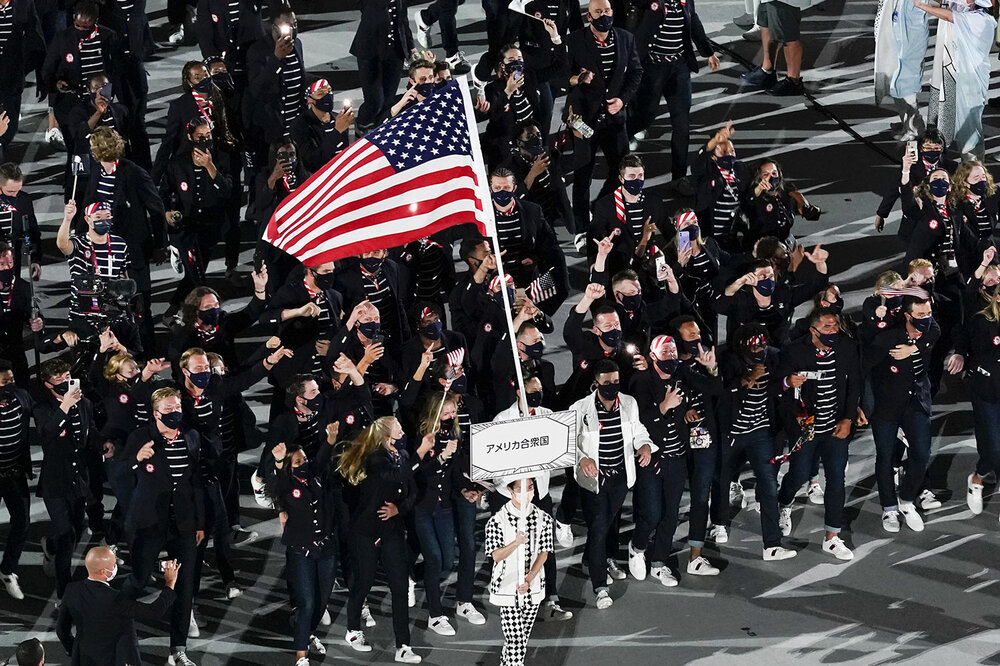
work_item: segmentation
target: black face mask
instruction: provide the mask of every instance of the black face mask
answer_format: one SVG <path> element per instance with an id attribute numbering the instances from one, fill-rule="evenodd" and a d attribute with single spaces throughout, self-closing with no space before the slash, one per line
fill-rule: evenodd
<path id="1" fill-rule="evenodd" d="M 699 346 L 702 343 L 700 338 L 690 341 L 683 340 L 678 338 L 678 342 L 682 353 L 686 355 L 697 355 Z"/>
<path id="2" fill-rule="evenodd" d="M 536 136 L 520 144 L 520 148 L 531 155 L 532 157 L 536 157 L 544 152 L 544 148 L 542 140 L 540 136 Z"/>
<path id="3" fill-rule="evenodd" d="M 53 391 L 59 396 L 66 395 L 69 389 L 69 381 L 65 381 L 58 384 L 53 384 L 52 387 Z"/>
<path id="4" fill-rule="evenodd" d="M 536 408 L 542 405 L 543 399 L 543 391 L 540 390 L 535 392 L 528 392 L 526 395 L 526 402 L 528 407 L 532 408 Z"/>
<path id="5" fill-rule="evenodd" d="M 319 99 L 314 101 L 316 108 L 322 112 L 330 113 L 334 107 L 334 94 L 331 92 Z"/>
<path id="6" fill-rule="evenodd" d="M 212 89 L 212 81 L 211 77 L 207 77 L 192 86 L 193 90 L 201 94 L 209 94 Z"/>
<path id="7" fill-rule="evenodd" d="M 540 341 L 530 345 L 525 345 L 523 352 L 529 358 L 535 360 L 542 358 L 544 350 L 544 343 Z"/>
<path id="8" fill-rule="evenodd" d="M 464 395 L 467 391 L 467 378 L 464 374 L 453 380 L 450 389 L 451 391 L 460 395 Z"/>
<path id="9" fill-rule="evenodd" d="M 335 278 L 333 272 L 321 274 L 314 271 L 313 274 L 315 284 L 319 290 L 325 291 L 333 288 Z"/>
<path id="10" fill-rule="evenodd" d="M 660 371 L 668 375 L 673 375 L 676 371 L 679 364 L 678 359 L 670 359 L 664 360 L 656 359 L 655 363 Z"/>
<path id="11" fill-rule="evenodd" d="M 597 32 L 606 32 L 610 31 L 614 23 L 613 16 L 609 15 L 603 15 L 599 17 L 591 19 L 590 23 Z"/>
<path id="12" fill-rule="evenodd" d="M 524 60 L 515 60 L 504 64 L 504 70 L 506 77 L 510 77 L 515 72 L 521 72 L 523 73 L 525 65 Z"/>
<path id="13" fill-rule="evenodd" d="M 383 259 L 376 257 L 361 258 L 360 263 L 363 268 L 370 273 L 374 274 L 377 273 L 381 270 L 383 263 Z"/>
<path id="14" fill-rule="evenodd" d="M 455 418 L 450 418 L 446 419 L 441 419 L 440 424 L 441 430 L 449 432 L 453 430 L 455 422 Z"/>
<path id="15" fill-rule="evenodd" d="M 753 364 L 757 364 L 762 365 L 765 363 L 767 354 L 766 350 L 762 350 L 758 352 L 750 352 L 750 358 Z"/>
<path id="16" fill-rule="evenodd" d="M 8 285 L 12 284 L 14 276 L 14 269 L 12 268 L 0 270 L 0 284 Z"/>
<path id="17" fill-rule="evenodd" d="M 206 137 L 193 142 L 192 143 L 193 147 L 197 148 L 202 151 L 206 152 L 210 152 L 214 146 L 214 142 L 212 138 Z"/>
<path id="18" fill-rule="evenodd" d="M 435 92 L 435 83 L 431 82 L 427 83 L 416 84 L 414 87 L 419 95 L 424 98 L 427 98 Z"/>
<path id="19" fill-rule="evenodd" d="M 928 184 L 928 188 L 931 194 L 936 197 L 943 197 L 947 195 L 950 189 L 950 184 L 948 180 L 938 178 L 932 181 Z"/>
<path id="20" fill-rule="evenodd" d="M 443 324 L 439 320 L 426 326 L 420 327 L 419 331 L 422 336 L 430 340 L 437 340 L 441 338 L 443 330 Z"/>
<path id="21" fill-rule="evenodd" d="M 213 326 L 218 324 L 220 317 L 220 308 L 215 307 L 204 310 L 200 310 L 198 314 L 199 320 L 205 324 Z"/>
<path id="22" fill-rule="evenodd" d="M 983 180 L 976 183 L 971 184 L 967 187 L 973 194 L 980 197 L 986 195 L 987 191 L 987 182 Z"/>
<path id="23" fill-rule="evenodd" d="M 235 85 L 231 74 L 227 72 L 221 72 L 211 76 L 212 82 L 224 92 L 229 93 L 235 89 Z"/>
<path id="24" fill-rule="evenodd" d="M 936 164 L 940 159 L 941 155 L 941 151 L 935 150 L 928 150 L 921 153 L 924 160 L 932 164 Z"/>
<path id="25" fill-rule="evenodd" d="M 775 286 L 774 280 L 770 278 L 766 278 L 758 281 L 754 288 L 763 296 L 767 297 L 773 294 Z"/>
<path id="26" fill-rule="evenodd" d="M 200 389 L 206 389 L 209 385 L 212 375 L 211 371 L 204 371 L 206 372 L 190 373 L 189 375 L 189 379 L 194 386 Z"/>
<path id="27" fill-rule="evenodd" d="M 90 27 L 92 28 L 82 29 L 76 28 L 76 32 L 80 39 L 82 40 L 90 38 L 90 37 L 94 31 L 94 27 Z"/>
<path id="28" fill-rule="evenodd" d="M 828 347 L 832 347 L 836 345 L 839 340 L 840 336 L 840 332 L 834 333 L 821 333 L 817 330 L 816 332 L 820 342 L 824 345 Z"/>
<path id="29" fill-rule="evenodd" d="M 725 154 L 727 155 L 718 156 L 716 160 L 719 167 L 728 171 L 731 171 L 735 168 L 736 158 L 734 155 Z"/>
<path id="30" fill-rule="evenodd" d="M 927 333 L 930 330 L 933 323 L 933 316 L 929 316 L 929 317 L 917 319 L 911 317 L 910 321 L 914 329 L 923 334 Z"/>
<path id="31" fill-rule="evenodd" d="M 14 397 L 14 388 L 11 384 L 7 384 L 0 387 L 0 401 L 5 403 L 10 400 Z"/>
<path id="32" fill-rule="evenodd" d="M 323 404 L 323 398 L 322 394 L 318 394 L 318 395 L 310 399 L 303 398 L 305 405 L 310 411 L 315 412 L 319 411 Z"/>
<path id="33" fill-rule="evenodd" d="M 618 397 L 620 390 L 620 382 L 611 382 L 613 383 L 602 384 L 598 384 L 597 389 L 600 396 L 604 399 L 609 401 L 614 400 Z"/>
<path id="34" fill-rule="evenodd" d="M 167 429 L 176 429 L 180 426 L 183 419 L 183 412 L 177 411 L 178 412 L 162 413 L 160 415 L 160 420 Z"/>
<path id="35" fill-rule="evenodd" d="M 623 186 L 626 192 L 633 196 L 638 196 L 642 191 L 644 184 L 644 179 L 637 179 L 627 180 L 623 181 Z"/>
<path id="36" fill-rule="evenodd" d="M 837 301 L 829 302 L 828 308 L 839 315 L 842 312 L 844 305 L 843 299 L 838 299 Z"/>
<path id="37" fill-rule="evenodd" d="M 381 331 L 380 322 L 371 321 L 373 322 L 366 322 L 358 323 L 358 329 L 362 335 L 369 339 L 371 339 Z"/>
<path id="38" fill-rule="evenodd" d="M 490 193 L 492 199 L 498 207 L 503 208 L 510 204 L 514 197 L 514 193 L 506 190 L 501 190 Z"/>
<path id="39" fill-rule="evenodd" d="M 621 329 L 612 329 L 608 331 L 604 331 L 600 333 L 600 339 L 609 347 L 615 348 L 620 344 L 623 335 Z"/>
<path id="40" fill-rule="evenodd" d="M 643 303 L 642 297 L 641 294 L 627 295 L 622 295 L 621 300 L 621 304 L 627 311 L 634 312 L 640 309 Z"/>

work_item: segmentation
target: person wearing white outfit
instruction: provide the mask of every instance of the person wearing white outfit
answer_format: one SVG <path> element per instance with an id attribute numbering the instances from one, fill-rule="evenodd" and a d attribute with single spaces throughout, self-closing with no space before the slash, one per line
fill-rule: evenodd
<path id="1" fill-rule="evenodd" d="M 899 114 L 902 126 L 897 136 L 904 141 L 914 140 L 923 130 L 924 123 L 917 108 L 917 96 L 921 88 L 924 59 L 927 50 L 929 34 L 929 16 L 914 5 L 913 0 L 882 0 L 876 17 L 875 30 L 875 101 L 879 106 L 886 97 L 892 98 Z"/>

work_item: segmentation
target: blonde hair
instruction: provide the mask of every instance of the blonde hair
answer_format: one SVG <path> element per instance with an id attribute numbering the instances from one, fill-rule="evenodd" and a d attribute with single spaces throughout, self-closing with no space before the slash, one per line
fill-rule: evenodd
<path id="1" fill-rule="evenodd" d="M 969 189 L 966 181 L 971 173 L 976 168 L 982 168 L 985 174 L 985 180 L 987 187 L 986 196 L 993 195 L 996 190 L 993 178 L 988 169 L 980 162 L 976 160 L 970 160 L 961 163 L 957 168 L 954 174 L 951 178 L 951 189 L 949 195 L 949 201 L 954 205 L 964 201 L 969 193 Z"/>
<path id="2" fill-rule="evenodd" d="M 111 357 L 106 364 L 103 371 L 104 379 L 110 382 L 115 381 L 116 376 L 124 365 L 129 362 L 135 364 L 135 360 L 131 354 L 127 352 L 120 352 Z"/>
<path id="3" fill-rule="evenodd" d="M 985 317 L 988 322 L 995 323 L 1000 321 L 1000 302 L 997 300 L 1000 295 L 1000 285 L 996 286 L 993 291 L 991 301 L 978 313 Z"/>
<path id="4" fill-rule="evenodd" d="M 458 399 L 456 395 L 449 392 L 443 395 L 441 399 L 429 399 L 425 405 L 421 418 L 420 426 L 422 435 L 439 432 L 440 426 L 440 417 L 438 416 L 443 410 L 444 405 L 450 403 L 454 404 L 457 410 L 458 403 Z M 453 438 L 458 439 L 460 433 L 458 425 L 458 419 L 455 418 L 452 429 Z"/>
<path id="5" fill-rule="evenodd" d="M 181 395 L 180 391 L 172 387 L 163 387 L 153 392 L 151 396 L 151 405 L 154 411 L 158 411 L 159 406 L 163 400 L 173 397 L 180 399 Z"/>
<path id="6" fill-rule="evenodd" d="M 340 458 L 337 469 L 347 482 L 354 486 L 359 485 L 367 476 L 365 467 L 369 457 L 390 438 L 393 426 L 396 422 L 395 417 L 385 416 L 377 419 L 361 432 L 359 436 L 343 454 Z"/>
<path id="7" fill-rule="evenodd" d="M 116 131 L 106 127 L 99 127 L 90 134 L 90 142 L 93 155 L 97 161 L 106 162 L 112 162 L 121 158 L 124 152 L 125 145 L 123 139 Z"/>
<path id="8" fill-rule="evenodd" d="M 901 282 L 903 279 L 897 271 L 886 271 L 878 275 L 873 293 L 878 294 L 881 290 L 890 286 L 897 282 Z"/>
<path id="9" fill-rule="evenodd" d="M 909 262 L 908 267 L 908 273 L 912 273 L 916 270 L 923 268 L 933 268 L 933 263 L 925 258 L 915 258 Z"/>
<path id="10" fill-rule="evenodd" d="M 180 367 L 187 370 L 189 360 L 192 356 L 201 355 L 208 357 L 208 354 L 201 348 L 195 347 L 189 349 L 182 353 L 179 362 Z"/>

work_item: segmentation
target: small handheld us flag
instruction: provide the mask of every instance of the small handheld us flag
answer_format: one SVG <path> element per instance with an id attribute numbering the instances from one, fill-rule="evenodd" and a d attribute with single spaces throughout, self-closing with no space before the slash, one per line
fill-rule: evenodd
<path id="1" fill-rule="evenodd" d="M 557 292 L 556 283 L 553 274 L 553 269 L 549 269 L 529 284 L 527 291 L 528 297 L 533 303 L 537 304 L 555 296 Z"/>
<path id="2" fill-rule="evenodd" d="M 463 347 L 447 352 L 446 356 L 448 363 L 451 367 L 458 367 L 462 365 L 466 351 L 464 347 Z"/>

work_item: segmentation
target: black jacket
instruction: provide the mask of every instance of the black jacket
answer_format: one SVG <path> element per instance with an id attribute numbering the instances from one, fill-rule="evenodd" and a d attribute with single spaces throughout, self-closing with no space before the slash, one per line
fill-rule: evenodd
<path id="1" fill-rule="evenodd" d="M 588 264 L 592 266 L 597 256 L 597 245 L 595 241 L 601 240 L 609 236 L 613 230 L 618 229 L 620 234 L 612 240 L 613 247 L 607 261 L 607 271 L 612 275 L 631 265 L 637 246 L 641 239 L 634 236 L 628 220 L 620 220 L 617 215 L 614 191 L 594 202 L 592 219 L 587 231 L 587 248 Z M 644 192 L 641 202 L 643 222 L 649 217 L 666 239 L 672 238 L 674 232 L 662 199 L 650 192 Z"/>
<path id="2" fill-rule="evenodd" d="M 141 660 L 135 626 L 135 619 L 150 625 L 163 617 L 175 599 L 175 591 L 165 587 L 154 601 L 146 603 L 138 601 L 100 581 L 86 579 L 70 583 L 67 587 L 59 607 L 56 631 L 63 646 L 71 657 L 71 666 L 121 666 L 140 664 Z M 75 638 L 71 631 L 76 626 Z"/>
<path id="3" fill-rule="evenodd" d="M 102 20 L 123 39 L 122 52 L 128 49 L 133 60 L 141 62 L 149 59 L 155 48 L 146 12 L 146 0 L 133 0 L 131 10 L 126 14 L 122 9 L 119 3 L 108 3 L 102 12 Z"/>
<path id="4" fill-rule="evenodd" d="M 189 91 L 170 101 L 168 107 L 165 131 L 157 152 L 150 174 L 155 184 L 160 185 L 168 164 L 185 142 L 187 124 L 193 120 L 204 117 L 203 111 L 192 92 Z M 214 99 L 210 116 L 214 124 L 212 135 L 217 147 L 221 147 L 228 138 L 227 112 Z M 212 157 L 217 161 L 219 150 L 215 150 Z"/>
<path id="5" fill-rule="evenodd" d="M 412 295 L 406 288 L 410 283 L 405 269 L 393 260 L 387 258 L 381 264 L 381 278 L 387 281 L 391 297 L 395 303 L 397 322 L 396 330 L 386 331 L 388 336 L 395 342 L 397 353 L 403 342 L 409 339 L 410 331 L 407 313 L 412 300 Z M 345 268 L 336 272 L 335 288 L 343 297 L 345 310 L 350 311 L 358 304 L 368 299 L 364 286 L 364 278 L 361 273 L 361 265 L 356 261 L 345 262 Z M 384 329 L 387 322 L 382 322 Z"/>
<path id="6" fill-rule="evenodd" d="M 526 67 L 539 82 L 547 82 L 559 74 L 561 46 L 553 45 L 549 36 L 542 23 L 534 20 L 525 20 L 521 22 L 520 44 Z M 573 0 L 558 0 L 554 19 L 559 35 L 567 35 L 572 31 L 582 29 L 584 25 L 579 4 Z M 543 6 L 551 3 L 527 2 L 526 11 L 532 15 L 537 12 L 547 15 L 547 8 Z M 545 134 L 548 128 L 540 128 Z M 535 4 L 542 5 L 536 8 Z"/>
<path id="7" fill-rule="evenodd" d="M 962 239 L 963 226 L 958 211 L 953 208 L 950 203 L 946 204 L 947 216 L 943 215 L 934 202 L 924 199 L 918 205 L 913 188 L 906 187 L 902 191 L 902 208 L 905 214 L 913 223 L 912 232 L 904 259 L 904 267 L 915 258 L 924 258 L 936 263 L 940 268 L 946 259 L 940 255 L 940 246 L 949 233 L 953 233 L 954 249 L 957 255 Z"/>
<path id="8" fill-rule="evenodd" d="M 401 60 L 408 58 L 411 51 L 415 46 L 409 22 L 406 4 L 401 0 L 364 0 L 357 3 L 361 12 L 361 17 L 349 52 L 360 60 L 376 58 L 382 59 L 395 55 Z M 391 2 L 396 8 L 395 14 L 396 18 L 395 25 L 389 26 L 389 8 Z M 387 38 L 390 34 L 395 35 L 391 43 Z"/>
<path id="9" fill-rule="evenodd" d="M 1000 401 L 1000 322 L 989 322 L 984 315 L 977 313 L 971 320 L 968 327 L 968 334 L 971 350 L 971 359 L 966 362 L 967 376 L 969 383 L 970 394 L 979 400 L 994 403 Z"/>
<path id="10" fill-rule="evenodd" d="M 89 496 L 89 482 L 88 465 L 84 456 L 87 449 L 96 450 L 96 432 L 92 402 L 84 396 L 77 405 L 82 426 L 80 436 L 76 437 L 70 425 L 70 417 L 61 410 L 59 402 L 48 389 L 39 384 L 39 389 L 33 397 L 36 401 L 33 414 L 39 440 L 42 446 L 43 456 L 37 491 L 38 496 L 44 498 L 84 498 Z"/>
<path id="11" fill-rule="evenodd" d="M 911 165 L 909 183 L 905 186 L 901 184 L 900 168 L 891 169 L 892 175 L 891 181 L 883 188 L 883 197 L 876 214 L 884 219 L 891 213 L 903 190 L 912 188 L 926 178 L 930 170 L 926 168 L 922 159 Z M 912 232 L 914 221 L 908 217 L 904 210 L 897 236 L 907 242 Z M 942 159 L 938 164 L 950 173 L 954 173 L 957 166 L 953 161 Z"/>
<path id="12" fill-rule="evenodd" d="M 47 52 L 42 68 L 42 84 L 48 91 L 55 92 L 57 81 L 63 81 L 73 88 L 82 87 L 82 73 L 79 46 L 82 37 L 72 25 L 56 34 L 48 45 Z M 114 88 L 118 90 L 122 82 L 118 65 L 121 54 L 120 36 L 114 31 L 103 25 L 98 25 L 98 34 L 104 67 L 104 72 L 112 83 Z"/>
<path id="13" fill-rule="evenodd" d="M 625 107 L 615 115 L 604 114 L 607 125 L 621 125 L 625 123 L 627 106 L 633 101 L 640 84 L 643 70 L 633 34 L 620 28 L 613 28 L 616 58 L 614 70 L 609 80 L 604 79 L 600 55 L 594 35 L 588 26 L 572 32 L 566 39 L 566 61 L 562 70 L 561 83 L 569 89 L 569 78 L 577 74 L 582 68 L 594 73 L 590 84 L 582 84 L 571 89 L 567 97 L 567 104 L 572 103 L 574 113 L 582 116 L 585 122 L 593 127 L 599 113 L 606 110 L 606 99 L 620 98 Z"/>
<path id="14" fill-rule="evenodd" d="M 692 207 L 698 217 L 700 227 L 703 231 L 703 236 L 718 236 L 727 230 L 715 229 L 715 207 L 726 188 L 727 183 L 713 157 L 714 153 L 709 151 L 703 146 L 693 161 L 691 167 L 691 181 L 695 192 Z M 753 173 L 750 167 L 738 159 L 735 164 L 733 171 L 737 181 L 731 185 L 736 196 L 737 202 L 745 200 L 748 191 L 753 185 Z M 740 215 L 739 208 L 736 216 Z"/>
<path id="15" fill-rule="evenodd" d="M 330 467 L 330 446 L 324 446 L 319 455 L 309 461 L 307 469 L 291 470 L 275 468 L 273 456 L 268 452 L 272 463 L 267 483 L 270 496 L 274 499 L 276 507 L 288 516 L 282 532 L 281 542 L 286 546 L 312 551 L 317 538 L 315 530 L 319 529 L 323 537 L 331 537 L 338 522 L 336 514 L 338 497 L 335 486 L 340 480 Z M 332 539 L 326 539 L 330 546 L 336 542 Z"/>
<path id="16" fill-rule="evenodd" d="M 234 28 L 230 20 L 228 0 L 198 0 L 195 23 L 198 42 L 203 58 L 224 54 L 228 70 L 231 74 L 238 66 L 243 67 L 248 46 L 263 36 L 264 32 L 259 9 L 247 0 L 239 0 L 239 24 Z"/>
<path id="17" fill-rule="evenodd" d="M 94 99 L 88 91 L 80 95 L 63 95 L 55 109 L 56 118 L 62 126 L 67 146 L 67 165 L 75 154 L 88 161 L 91 150 L 89 140 L 92 132 L 88 122 L 95 111 Z M 118 101 L 118 91 L 114 91 L 114 100 L 108 105 L 113 122 L 103 125 L 119 133 L 126 143 L 126 158 L 130 153 L 127 136 L 130 130 L 129 123 L 130 117 L 126 106 Z"/>
<path id="18" fill-rule="evenodd" d="M 4 233 L 0 231 L 0 240 L 5 241 L 13 247 L 15 270 L 20 272 L 24 242 L 27 237 L 30 243 L 30 263 L 40 263 L 42 255 L 41 236 L 34 210 L 32 195 L 23 189 L 18 192 L 16 197 L 0 197 L 0 204 L 6 202 L 14 208 L 11 217 L 11 237 L 4 237 Z"/>
<path id="19" fill-rule="evenodd" d="M 720 373 L 723 379 L 724 388 L 718 404 L 718 420 L 720 436 L 727 442 L 732 439 L 731 431 L 741 406 L 748 395 L 749 389 L 743 385 L 743 380 L 752 369 L 749 363 L 732 348 L 724 353 L 720 362 Z M 774 347 L 767 347 L 764 365 L 768 372 L 768 390 L 767 411 L 771 432 L 777 431 L 778 427 L 776 406 L 783 380 L 778 374 L 778 350 Z"/>
<path id="20" fill-rule="evenodd" d="M 171 329 L 167 357 L 175 371 L 175 378 L 179 378 L 179 360 L 184 351 L 193 347 L 200 347 L 206 351 L 220 354 L 225 361 L 227 369 L 234 370 L 239 366 L 240 357 L 237 353 L 235 341 L 237 336 L 255 324 L 267 306 L 267 300 L 252 298 L 245 308 L 236 312 L 221 311 L 217 328 L 211 341 L 207 341 L 193 323 L 187 326 L 180 324 Z"/>
<path id="21" fill-rule="evenodd" d="M 11 471 L 2 476 L 12 475 L 18 477 L 32 477 L 31 458 L 29 438 L 30 432 L 30 420 L 34 406 L 34 401 L 28 391 L 17 387 L 10 387 L 12 391 L 10 398 L 20 403 L 20 422 L 18 426 L 19 443 L 17 461 L 11 464 Z"/>
<path id="22" fill-rule="evenodd" d="M 412 509 L 415 496 L 412 463 L 407 452 L 402 452 L 399 460 L 394 460 L 386 449 L 380 448 L 371 454 L 366 463 L 366 477 L 356 487 L 343 480 L 343 496 L 348 508 L 351 534 L 362 538 L 377 538 L 387 533 L 403 534 L 405 515 Z M 384 522 L 377 513 L 386 503 L 394 503 L 400 513 Z"/>
<path id="23" fill-rule="evenodd" d="M 324 125 L 310 108 L 306 107 L 304 111 L 290 124 L 290 135 L 295 144 L 298 156 L 308 171 L 315 172 L 328 163 L 335 156 L 349 144 L 348 131 L 340 132 L 335 129 L 327 133 Z M 331 112 L 330 124 L 335 123 L 336 109 Z"/>
<path id="24" fill-rule="evenodd" d="M 863 385 L 859 344 L 841 332 L 838 343 L 833 347 L 837 380 L 836 395 L 835 421 L 846 419 L 854 421 Z M 779 380 L 795 373 L 818 370 L 817 350 L 810 334 L 787 344 L 781 349 L 778 372 Z M 797 423 L 800 407 L 792 389 L 781 386 L 780 416 L 789 437 L 797 437 L 801 430 Z M 815 416 L 818 383 L 808 378 L 800 389 L 800 398 L 804 404 L 806 413 Z"/>
<path id="25" fill-rule="evenodd" d="M 779 315 L 768 331 L 772 345 L 780 346 L 786 338 L 795 307 L 808 301 L 829 284 L 829 276 L 815 271 L 804 280 L 798 279 L 797 273 L 791 273 L 785 278 L 778 275 L 770 303 L 775 306 Z M 752 322 L 765 323 L 759 318 L 760 309 L 753 292 L 754 287 L 747 285 L 738 290 L 733 296 L 726 296 L 723 290 L 717 296 L 714 307 L 718 313 L 727 317 L 727 338 L 731 337 L 739 326 Z"/>
<path id="26" fill-rule="evenodd" d="M 155 425 L 151 424 L 132 432 L 127 441 L 125 459 L 131 463 L 136 482 L 126 518 L 126 527 L 131 530 L 155 527 L 167 529 L 173 514 L 178 532 L 192 532 L 204 529 L 206 525 L 202 474 L 199 468 L 202 448 L 201 439 L 196 430 L 182 425 L 181 432 L 188 450 L 189 463 L 175 488 L 165 451 L 166 441 Z M 154 443 L 152 457 L 140 462 L 136 457 L 140 449 L 150 440 Z"/>
<path id="27" fill-rule="evenodd" d="M 201 192 L 196 192 L 195 181 L 195 167 L 190 154 L 181 154 L 171 159 L 167 166 L 163 179 L 159 183 L 160 198 L 166 210 L 180 211 L 183 216 L 180 222 L 175 226 L 170 227 L 169 231 L 199 229 L 206 229 L 218 226 L 220 220 L 224 219 L 226 206 L 229 205 L 232 192 L 232 178 L 230 172 L 230 160 L 225 152 L 212 149 L 211 154 L 217 170 L 216 176 L 213 180 L 207 171 L 203 174 L 204 186 Z M 217 232 L 213 228 L 213 235 Z"/>
<path id="28" fill-rule="evenodd" d="M 12 32 L 8 37 L 0 61 L 3 65 L 0 69 L 0 94 L 5 96 L 15 94 L 23 89 L 26 76 L 30 71 L 39 70 L 46 56 L 46 46 L 41 29 L 39 18 L 34 0 L 12 0 L 13 10 L 13 21 Z"/>
<path id="29" fill-rule="evenodd" d="M 684 17 L 682 32 L 683 54 L 684 61 L 692 72 L 698 72 L 699 67 L 695 53 L 695 46 L 702 57 L 712 56 L 714 51 L 695 8 L 694 0 L 682 0 L 680 3 Z M 639 14 L 635 32 L 636 45 L 644 63 L 648 60 L 648 49 L 666 16 L 667 2 L 639 2 Z"/>
<path id="30" fill-rule="evenodd" d="M 283 95 L 281 70 L 282 62 L 274 56 L 275 42 L 270 34 L 265 34 L 250 47 L 247 56 L 247 70 L 248 78 L 252 83 L 243 99 L 243 119 L 248 129 L 262 135 L 264 141 L 269 144 L 281 139 L 284 133 L 284 123 L 281 113 Z M 297 99 L 304 99 L 306 88 L 306 63 L 304 59 L 301 41 L 296 37 L 293 41 L 293 49 L 298 58 L 303 74 L 298 84 L 298 90 L 292 92 Z"/>
<path id="31" fill-rule="evenodd" d="M 150 177 L 146 171 L 130 160 L 123 159 L 118 162 L 115 174 L 114 199 L 112 206 L 113 227 L 112 233 L 125 239 L 129 249 L 129 256 L 132 267 L 139 268 L 147 266 L 154 250 L 166 248 L 166 224 L 163 203 Z M 97 188 L 101 166 L 94 161 L 91 166 L 91 177 L 88 184 L 86 202 L 90 203 L 98 200 Z"/>
<path id="32" fill-rule="evenodd" d="M 864 350 L 864 376 L 870 378 L 874 390 L 875 408 L 871 418 L 886 421 L 899 420 L 913 399 L 929 418 L 932 408 L 932 398 L 928 371 L 933 349 L 942 332 L 935 321 L 929 331 L 915 342 L 923 361 L 921 373 L 914 375 L 913 356 L 900 360 L 893 359 L 888 352 L 896 346 L 908 344 L 908 336 L 905 324 L 901 322 L 897 326 L 881 331 Z"/>
<path id="33" fill-rule="evenodd" d="M 281 310 L 299 308 L 312 300 L 306 287 L 303 282 L 304 271 L 294 271 L 287 283 L 277 290 L 267 303 L 267 308 L 261 316 L 262 322 L 280 329 L 279 335 L 290 335 L 297 341 L 315 340 L 318 335 L 333 336 L 341 327 L 341 322 L 344 312 L 344 299 L 340 292 L 333 288 L 324 291 L 324 297 L 331 310 L 331 330 L 320 332 L 317 318 L 299 317 L 281 322 Z M 299 344 L 289 344 L 292 349 Z"/>

